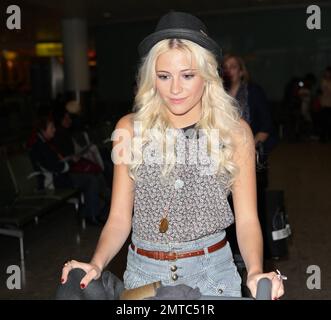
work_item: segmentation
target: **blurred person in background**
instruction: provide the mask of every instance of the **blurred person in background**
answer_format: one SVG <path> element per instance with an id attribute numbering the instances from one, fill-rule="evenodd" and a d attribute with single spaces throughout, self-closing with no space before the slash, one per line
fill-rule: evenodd
<path id="1" fill-rule="evenodd" d="M 253 132 L 256 150 L 256 167 L 258 210 L 259 218 L 261 225 L 264 239 L 266 239 L 265 221 L 266 217 L 265 212 L 265 191 L 268 186 L 268 155 L 277 142 L 276 134 L 274 129 L 270 110 L 264 90 L 258 85 L 250 81 L 250 77 L 243 59 L 239 55 L 229 54 L 224 57 L 222 68 L 224 85 L 230 95 L 236 99 L 242 117 L 250 126 Z M 239 265 L 241 260 L 234 226 L 230 226 L 228 232 L 231 244 L 237 253 L 236 257 Z M 232 199 L 230 195 L 229 200 L 230 205 L 233 206 Z M 268 256 L 267 251 L 264 256 Z"/>
<path id="2" fill-rule="evenodd" d="M 264 154 L 269 153 L 276 143 L 270 108 L 264 91 L 262 87 L 251 81 L 247 68 L 243 60 L 240 56 L 229 54 L 224 57 L 223 64 L 224 82 L 229 94 L 237 100 L 243 119 L 249 123 L 254 135 L 255 144 L 263 143 Z"/>
<path id="3" fill-rule="evenodd" d="M 320 112 L 321 138 L 321 142 L 326 142 L 330 141 L 331 137 L 331 66 L 328 66 L 325 70 L 321 80 L 320 87 L 320 93 L 319 97 L 320 103 Z"/>
<path id="4" fill-rule="evenodd" d="M 29 149 L 32 162 L 34 166 L 37 170 L 45 173 L 44 177 L 40 175 L 39 185 L 40 189 L 51 188 L 76 188 L 81 189 L 84 195 L 85 203 L 82 209 L 82 214 L 86 219 L 87 223 L 94 225 L 102 225 L 108 210 L 108 203 L 105 203 L 105 200 L 101 200 L 100 196 L 105 190 L 99 186 L 101 169 L 93 164 L 89 163 L 89 169 L 85 166 L 86 171 L 80 172 L 72 169 L 79 160 L 77 157 L 66 157 L 62 154 L 60 149 L 54 144 L 54 138 L 56 130 L 52 114 L 40 114 L 37 119 L 35 129 L 30 138 L 27 145 Z"/>

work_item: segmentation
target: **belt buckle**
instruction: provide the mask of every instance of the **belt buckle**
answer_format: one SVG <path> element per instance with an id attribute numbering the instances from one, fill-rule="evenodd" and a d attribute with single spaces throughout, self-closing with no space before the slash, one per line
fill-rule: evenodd
<path id="1" fill-rule="evenodd" d="M 175 251 L 171 251 L 169 252 L 168 253 L 168 260 L 172 260 L 170 261 L 176 260 L 178 259 L 177 252 Z"/>
<path id="2" fill-rule="evenodd" d="M 155 254 L 155 255 L 154 259 L 158 260 L 162 260 L 162 259 L 164 255 L 164 253 L 160 251 L 156 251 Z"/>
<path id="3" fill-rule="evenodd" d="M 156 251 L 155 254 L 155 259 L 158 260 L 166 260 L 166 255 L 170 254 L 168 253 L 170 252 Z"/>

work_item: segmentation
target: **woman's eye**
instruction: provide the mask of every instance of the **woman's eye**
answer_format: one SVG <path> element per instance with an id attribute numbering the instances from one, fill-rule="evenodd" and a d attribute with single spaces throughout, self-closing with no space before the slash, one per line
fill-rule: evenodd
<path id="1" fill-rule="evenodd" d="M 185 74 L 183 75 L 184 79 L 188 79 L 187 80 L 191 79 L 196 75 L 192 74 Z"/>
<path id="2" fill-rule="evenodd" d="M 164 80 L 169 79 L 169 76 L 167 75 L 157 75 L 157 76 L 160 80 Z"/>

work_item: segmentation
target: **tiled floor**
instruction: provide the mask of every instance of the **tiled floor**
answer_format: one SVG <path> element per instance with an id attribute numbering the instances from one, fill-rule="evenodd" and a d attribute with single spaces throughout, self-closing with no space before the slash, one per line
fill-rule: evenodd
<path id="1" fill-rule="evenodd" d="M 8 237 L 1 236 L 0 247 L 1 256 L 0 279 L 0 298 L 18 299 L 53 299 L 57 285 L 60 283 L 61 269 L 64 262 L 69 259 L 76 259 L 82 261 L 88 261 L 92 254 L 96 245 L 98 237 L 101 231 L 101 227 L 88 226 L 86 230 L 82 230 L 74 212 L 73 208 L 69 205 L 41 219 L 38 225 L 31 224 L 26 227 L 25 232 L 25 286 L 20 290 L 8 290 L 6 284 L 7 280 L 10 275 L 6 272 L 9 265 L 18 265 L 21 267 L 19 259 L 19 244 L 17 239 Z M 109 267 L 113 273 L 121 277 L 124 271 L 126 260 L 126 245 L 118 255 L 111 263 Z"/>
<path id="2" fill-rule="evenodd" d="M 322 145 L 316 142 L 299 144 L 282 144 L 273 153 L 270 164 L 270 187 L 274 189 L 281 189 L 285 190 L 287 208 L 293 233 L 289 246 L 289 257 L 278 261 L 267 261 L 268 270 L 276 267 L 288 276 L 285 299 L 331 299 L 331 279 L 329 263 L 329 254 L 331 247 L 331 201 L 330 190 L 331 172 L 330 168 L 331 160 L 331 145 Z M 80 227 L 73 210 L 69 205 L 39 220 L 39 225 L 31 224 L 25 228 L 25 252 L 26 256 L 25 269 L 26 282 L 21 290 L 9 290 L 6 285 L 7 280 L 10 275 L 6 273 L 7 267 L 11 265 L 19 265 L 19 251 L 18 240 L 10 237 L 0 236 L 0 299 L 52 299 L 60 278 L 61 265 L 70 258 L 84 261 L 88 261 L 93 252 L 101 229 L 97 227 L 89 227 L 84 232 Z M 108 268 L 121 278 L 125 269 L 127 248 L 127 242 Z M 307 273 L 307 268 L 311 265 L 318 265 L 321 270 L 321 289 L 309 290 L 307 286 L 307 278 L 312 275 Z"/>
<path id="3" fill-rule="evenodd" d="M 315 142 L 296 144 L 281 144 L 274 152 L 272 156 L 270 181 L 272 189 L 285 189 L 286 205 L 293 234 L 289 246 L 289 258 L 276 263 L 277 267 L 288 276 L 286 287 L 288 299 L 331 299 L 331 275 L 330 271 L 331 233 L 330 229 L 331 223 L 331 144 L 322 144 Z M 320 281 L 312 281 L 311 276 L 318 273 L 308 273 L 310 266 L 317 266 L 321 271 L 320 283 L 322 289 L 308 289 L 307 283 L 314 282 L 317 286 Z"/>

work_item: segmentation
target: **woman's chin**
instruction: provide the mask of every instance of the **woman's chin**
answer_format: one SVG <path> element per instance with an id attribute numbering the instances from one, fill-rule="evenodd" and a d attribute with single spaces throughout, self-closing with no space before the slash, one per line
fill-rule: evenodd
<path id="1" fill-rule="evenodd" d="M 176 107 L 171 106 L 171 107 L 167 109 L 174 115 L 179 116 L 184 115 L 188 112 L 191 110 L 187 108 L 182 108 L 178 106 Z"/>

